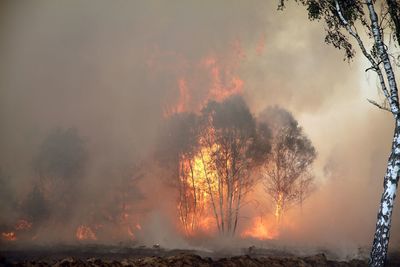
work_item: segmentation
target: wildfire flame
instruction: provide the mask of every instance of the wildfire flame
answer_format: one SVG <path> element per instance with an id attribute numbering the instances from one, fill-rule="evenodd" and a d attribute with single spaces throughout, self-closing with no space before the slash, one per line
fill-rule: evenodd
<path id="1" fill-rule="evenodd" d="M 13 241 L 17 240 L 17 238 L 15 232 L 3 232 L 2 234 L 2 238 L 5 240 L 9 241 Z"/>
<path id="2" fill-rule="evenodd" d="M 195 155 L 181 155 L 179 164 L 180 194 L 180 200 L 177 206 L 180 221 L 183 226 L 184 233 L 188 236 L 192 236 L 199 232 L 206 233 L 211 233 L 216 230 L 215 214 L 211 212 L 215 206 L 214 202 L 219 197 L 224 194 L 218 184 L 218 177 L 217 169 L 212 164 L 211 157 L 217 148 L 217 144 L 208 145 L 203 145 Z M 193 103 L 194 98 L 188 93 L 194 91 L 190 88 L 193 83 L 193 76 L 177 76 L 177 83 L 179 91 L 179 95 L 176 104 L 164 109 L 164 116 L 167 117 L 177 113 L 191 111 L 198 112 L 207 101 L 212 99 L 217 101 L 221 101 L 234 94 L 241 94 L 243 90 L 244 82 L 236 73 L 241 61 L 245 58 L 245 54 L 238 39 L 230 47 L 229 58 L 218 57 L 214 55 L 208 55 L 202 58 L 199 63 L 195 64 L 194 71 L 199 71 L 209 77 L 209 82 L 206 93 L 203 99 L 197 99 L 199 103 Z M 208 136 L 212 136 L 212 130 L 211 126 L 208 130 Z M 200 143 L 206 143 L 211 140 L 199 140 Z"/>
<path id="3" fill-rule="evenodd" d="M 164 117 L 167 117 L 172 115 L 173 114 L 184 112 L 188 110 L 188 108 L 190 100 L 190 95 L 188 89 L 186 80 L 183 78 L 179 78 L 177 82 L 178 83 L 179 93 L 179 98 L 177 102 L 174 106 L 170 107 L 164 108 Z"/>
<path id="4" fill-rule="evenodd" d="M 235 234 L 236 226 L 228 225 L 233 221 L 229 216 L 235 211 L 229 208 L 229 203 L 230 199 L 226 198 L 228 189 L 221 184 L 229 182 L 228 180 L 221 180 L 221 174 L 219 173 L 217 164 L 213 159 L 214 155 L 218 152 L 219 146 L 215 141 L 215 129 L 210 126 L 200 138 L 199 142 L 200 146 L 199 150 L 194 154 L 184 154 L 180 156 L 179 169 L 180 189 L 180 201 L 178 204 L 178 209 L 180 216 L 180 220 L 183 227 L 183 232 L 189 237 L 201 234 L 214 234 L 217 230 L 223 234 Z M 240 234 L 242 238 L 246 238 L 250 237 L 262 240 L 273 239 L 279 235 L 277 228 L 279 222 L 272 222 L 261 217 L 255 217 L 248 228 L 244 229 Z M 280 201 L 275 214 L 277 219 L 282 213 L 283 199 L 283 195 L 280 195 Z M 236 193 L 241 189 L 239 184 L 232 183 L 231 186 Z M 231 168 L 232 160 L 227 156 L 226 166 L 228 170 Z M 238 195 L 233 195 L 233 204 L 236 199 Z M 225 229 L 221 228 L 225 225 Z M 221 221 L 227 219 L 226 221 Z"/>
<path id="5" fill-rule="evenodd" d="M 211 53 L 203 57 L 197 62 L 190 62 L 181 55 L 176 54 L 175 67 L 177 73 L 176 80 L 178 95 L 176 102 L 165 106 L 163 112 L 164 117 L 168 117 L 174 114 L 184 112 L 198 112 L 208 100 L 212 100 L 221 101 L 232 95 L 243 94 L 244 82 L 238 74 L 238 70 L 242 62 L 247 57 L 241 45 L 240 40 L 234 40 L 227 50 L 227 54 L 218 56 Z M 206 82 L 206 85 L 201 90 L 201 94 L 192 95 L 189 93 L 199 91 L 193 86 Z M 154 65 L 155 58 L 153 56 L 149 62 L 152 62 L 151 66 Z M 156 49 L 155 54 L 159 55 L 162 52 Z M 153 68 L 149 66 L 153 72 Z"/>
<path id="6" fill-rule="evenodd" d="M 97 238 L 95 234 L 92 229 L 88 226 L 84 225 L 79 225 L 76 231 L 76 237 L 77 239 L 82 241 L 83 240 L 97 240 Z"/>
<path id="7" fill-rule="evenodd" d="M 217 145 L 215 144 L 210 147 L 208 146 L 203 146 L 194 156 L 190 157 L 184 155 L 181 157 L 179 173 L 182 187 L 181 190 L 181 200 L 178 205 L 178 209 L 180 214 L 180 219 L 184 227 L 185 234 L 189 236 L 195 236 L 198 232 L 207 233 L 211 233 L 215 231 L 215 218 L 209 211 L 211 211 L 213 198 L 217 193 L 217 172 L 215 168 L 208 168 L 212 163 L 211 155 L 215 150 Z M 209 134 L 213 132 L 211 128 L 208 130 Z M 204 140 L 200 140 L 200 142 L 205 142 Z"/>
<path id="8" fill-rule="evenodd" d="M 218 168 L 212 158 L 218 148 L 218 144 L 213 141 L 213 133 L 214 129 L 210 126 L 199 140 L 200 148 L 195 154 L 184 154 L 179 157 L 179 174 L 180 186 L 179 190 L 180 198 L 177 207 L 182 230 L 186 236 L 194 236 L 200 233 L 212 234 L 217 231 L 235 233 L 237 222 L 233 218 L 238 215 L 239 204 L 234 208 L 235 203 L 240 203 L 240 189 L 241 185 L 232 183 L 228 189 L 218 172 Z M 235 94 L 243 94 L 244 81 L 237 75 L 237 70 L 241 62 L 246 56 L 238 40 L 232 45 L 234 56 L 229 60 L 210 55 L 203 57 L 199 65 L 201 70 L 206 72 L 209 78 L 208 90 L 205 99 L 199 101 L 200 105 L 193 105 L 194 98 L 189 94 L 194 90 L 189 90 L 192 85 L 192 80 L 188 83 L 189 76 L 179 76 L 177 82 L 179 93 L 176 104 L 164 110 L 164 116 L 168 117 L 174 114 L 191 111 L 198 112 L 210 99 L 220 102 Z M 248 231 L 254 238 L 258 233 L 261 239 L 269 238 L 272 236 L 265 225 L 258 224 Z M 228 169 L 231 162 L 228 158 L 226 162 Z M 227 197 L 229 189 L 232 197 Z M 263 43 L 258 50 L 263 50 Z"/>
<path id="9" fill-rule="evenodd" d="M 127 231 L 128 235 L 132 240 L 136 239 L 136 237 L 135 230 L 140 231 L 142 229 L 140 223 L 139 225 L 138 223 L 133 226 L 128 224 L 127 227 Z"/>
<path id="10" fill-rule="evenodd" d="M 274 225 L 265 220 L 264 221 L 262 217 L 255 217 L 252 222 L 250 228 L 245 230 L 241 233 L 241 237 L 244 238 L 255 238 L 261 240 L 266 240 L 273 239 L 277 238 L 279 234 L 277 230 L 275 230 L 270 226 Z"/>
<path id="11" fill-rule="evenodd" d="M 14 231 L 5 232 L 1 233 L 1 238 L 6 241 L 13 241 L 17 240 L 17 234 L 18 234 L 25 231 L 29 231 L 32 227 L 32 223 L 26 220 L 22 219 L 20 219 L 13 225 Z"/>
<path id="12" fill-rule="evenodd" d="M 214 57 L 208 57 L 203 60 L 202 64 L 209 72 L 211 79 L 211 87 L 210 87 L 207 99 L 213 99 L 219 101 L 221 101 L 230 96 L 236 94 L 242 93 L 244 82 L 241 78 L 233 73 L 233 66 L 221 66 L 217 59 Z"/>

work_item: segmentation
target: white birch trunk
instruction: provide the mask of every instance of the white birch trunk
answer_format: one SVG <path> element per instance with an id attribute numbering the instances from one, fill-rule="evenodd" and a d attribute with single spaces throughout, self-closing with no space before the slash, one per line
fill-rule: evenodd
<path id="1" fill-rule="evenodd" d="M 399 179 L 400 163 L 400 119 L 396 117 L 396 124 L 393 142 L 392 145 L 392 150 L 388 162 L 387 170 L 384 179 L 384 189 L 382 195 L 378 214 L 375 234 L 370 257 L 370 266 L 378 267 L 384 266 L 386 259 L 388 248 L 390 233 L 392 210 L 393 212 L 393 206 L 396 195 L 397 187 Z"/>
<path id="2" fill-rule="evenodd" d="M 392 150 L 388 162 L 387 170 L 385 175 L 383 184 L 384 188 L 378 213 L 375 233 L 371 252 L 369 266 L 380 267 L 385 265 L 387 254 L 389 241 L 391 222 L 392 212 L 399 178 L 400 162 L 400 121 L 399 112 L 398 91 L 394 72 L 385 46 L 382 37 L 381 29 L 378 23 L 378 17 L 375 11 L 372 0 L 368 0 L 366 1 L 371 21 L 371 28 L 380 59 L 382 61 L 387 80 L 389 87 L 390 95 L 387 99 L 390 105 L 390 109 L 395 118 L 395 125 L 394 136 L 392 144 Z"/>

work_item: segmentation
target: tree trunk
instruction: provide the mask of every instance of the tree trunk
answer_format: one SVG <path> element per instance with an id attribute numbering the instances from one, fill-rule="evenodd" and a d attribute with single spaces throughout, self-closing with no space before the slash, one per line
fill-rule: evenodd
<path id="1" fill-rule="evenodd" d="M 192 216 L 191 229 L 193 232 L 196 226 L 197 227 L 197 206 L 197 194 L 195 182 L 194 178 L 194 174 L 192 165 L 192 161 L 190 158 L 189 163 L 189 165 L 191 174 L 193 191 L 193 195 L 194 199 Z"/>
<path id="2" fill-rule="evenodd" d="M 230 174 L 226 174 L 228 175 L 227 188 L 227 209 L 226 213 L 227 219 L 227 224 L 228 229 L 227 230 L 227 234 L 231 234 L 232 226 L 232 209 L 233 191 L 233 178 Z"/>
<path id="3" fill-rule="evenodd" d="M 240 178 L 239 183 L 238 194 L 235 213 L 235 218 L 233 231 L 232 236 L 234 236 L 236 232 L 238 221 L 238 217 L 241 199 L 242 192 L 241 194 L 242 188 L 242 181 Z"/>
<path id="4" fill-rule="evenodd" d="M 218 231 L 221 232 L 221 228 L 219 218 L 217 211 L 213 193 L 211 186 L 211 182 L 208 176 L 206 166 L 206 162 L 204 159 L 204 157 L 202 152 L 200 149 L 201 158 L 203 166 L 203 169 L 206 180 L 208 187 L 208 192 L 210 196 L 211 201 L 214 213 L 214 216 L 216 220 Z"/>
<path id="5" fill-rule="evenodd" d="M 391 219 L 394 201 L 396 196 L 397 187 L 399 179 L 400 161 L 400 118 L 396 115 L 396 124 L 394 133 L 394 137 L 392 145 L 392 150 L 388 161 L 387 170 L 384 179 L 384 189 L 382 195 L 378 214 L 375 234 L 369 262 L 370 266 L 378 267 L 384 266 L 387 254 L 390 233 Z"/>
<path id="6" fill-rule="evenodd" d="M 276 208 L 275 212 L 276 220 L 277 224 L 280 225 L 283 214 L 284 204 L 284 193 L 280 192 L 279 191 L 277 198 L 276 204 Z"/>
<path id="7" fill-rule="evenodd" d="M 221 221 L 221 234 L 224 235 L 225 235 L 225 226 L 224 221 L 225 223 L 224 210 L 224 201 L 223 183 L 223 179 L 219 173 L 218 175 L 218 184 L 219 202 L 219 206 Z"/>

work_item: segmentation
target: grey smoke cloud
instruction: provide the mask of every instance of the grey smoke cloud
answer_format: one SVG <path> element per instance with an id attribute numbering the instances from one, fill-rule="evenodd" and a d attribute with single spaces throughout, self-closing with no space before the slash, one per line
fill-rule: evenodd
<path id="1" fill-rule="evenodd" d="M 208 57 L 215 57 L 221 66 L 231 66 L 220 71 L 233 72 L 222 75 L 228 84 L 231 75 L 243 79 L 243 93 L 252 111 L 256 114 L 269 105 L 280 105 L 292 111 L 314 143 L 319 155 L 315 167 L 319 182 L 319 190 L 305 203 L 301 217 L 295 212 L 302 230 L 295 233 L 288 233 L 286 238 L 321 243 L 369 244 L 372 237 L 383 176 L 391 138 L 391 117 L 377 110 L 364 101 L 367 90 L 374 90 L 372 82 L 366 83 L 361 60 L 357 59 L 350 64 L 342 61 L 342 53 L 323 43 L 323 27 L 317 23 L 310 23 L 302 9 L 293 4 L 284 12 L 276 11 L 276 1 L 122 1 L 118 2 L 98 1 L 37 1 L 33 2 L 3 1 L 0 7 L 1 16 L 0 73 L 0 167 L 12 177 L 11 183 L 21 197 L 29 191 L 33 181 L 32 160 L 41 142 L 51 130 L 57 127 L 76 127 L 86 141 L 90 159 L 85 180 L 88 194 L 82 201 L 101 196 L 114 181 L 130 172 L 125 170 L 136 161 L 151 154 L 165 107 L 176 103 L 179 96 L 178 80 L 185 77 L 191 98 L 190 107 L 202 104 L 207 96 L 212 81 L 209 70 L 200 65 Z M 400 244 L 400 214 L 395 206 L 392 234 L 393 248 Z M 146 182 L 142 183 L 146 196 Z"/>

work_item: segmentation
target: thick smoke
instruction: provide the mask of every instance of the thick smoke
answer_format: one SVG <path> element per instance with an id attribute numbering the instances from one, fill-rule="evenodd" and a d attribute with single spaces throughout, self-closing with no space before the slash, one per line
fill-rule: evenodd
<path id="1" fill-rule="evenodd" d="M 319 155 L 314 165 L 319 187 L 304 204 L 302 210 L 291 210 L 297 224 L 284 233 L 282 239 L 310 244 L 330 245 L 341 248 L 357 247 L 371 243 L 392 132 L 391 116 L 371 106 L 364 99 L 375 94 L 374 78 L 364 74 L 362 60 L 357 59 L 349 64 L 343 62 L 341 52 L 324 45 L 322 24 L 308 22 L 305 11 L 293 3 L 284 13 L 276 11 L 276 1 L 189 1 L 172 1 L 112 2 L 104 1 L 65 2 L 43 1 L 21 2 L 4 0 L 0 5 L 1 18 L 0 71 L 0 149 L 1 185 L 0 191 L 1 225 L 10 223 L 19 217 L 20 202 L 32 194 L 37 176 L 34 166 L 42 144 L 54 130 L 75 128 L 88 156 L 83 167 L 79 201 L 73 209 L 71 229 L 83 221 L 79 218 L 95 213 L 99 219 L 110 218 L 111 230 L 119 213 L 125 210 L 139 215 L 134 220 L 146 225 L 142 231 L 149 244 L 157 241 L 157 234 L 164 230 L 160 220 L 173 221 L 173 216 L 165 211 L 173 205 L 176 198 L 160 181 L 164 171 L 150 163 L 143 164 L 142 160 L 152 156 L 161 122 L 182 100 L 185 104 L 180 109 L 197 112 L 209 98 L 218 98 L 222 92 L 243 94 L 253 113 L 257 114 L 270 105 L 279 105 L 291 111 L 312 141 Z M 391 247 L 397 249 L 400 243 L 400 213 L 395 205 Z M 176 238 L 173 227 L 167 226 L 169 235 L 164 232 L 166 242 Z M 131 207 L 108 207 L 109 203 L 132 203 Z M 41 233 L 49 238 L 55 235 L 43 225 Z M 123 187 L 127 179 L 134 184 L 132 192 Z M 110 231 L 105 236 L 118 238 L 123 234 Z M 65 229 L 63 240 L 69 235 L 69 229 L 54 226 L 53 229 Z M 265 196 L 260 192 L 255 195 L 261 203 Z M 175 244 L 182 244 L 178 237 Z"/>

